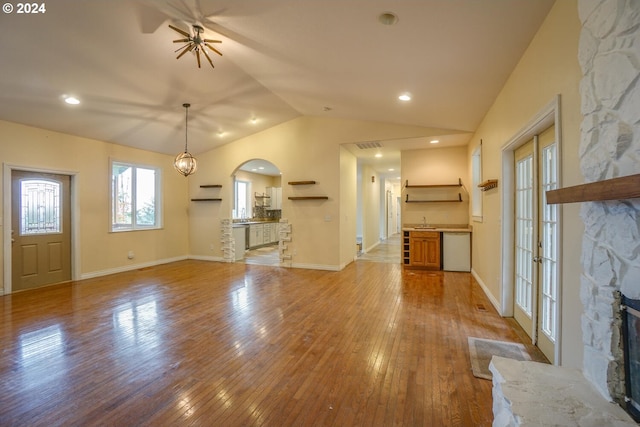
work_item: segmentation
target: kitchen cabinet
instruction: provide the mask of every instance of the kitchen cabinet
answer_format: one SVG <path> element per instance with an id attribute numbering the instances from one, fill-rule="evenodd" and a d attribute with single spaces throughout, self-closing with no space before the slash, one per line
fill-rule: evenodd
<path id="1" fill-rule="evenodd" d="M 271 243 L 271 234 L 272 224 L 270 223 L 267 223 L 263 224 L 263 244 L 267 244 Z"/>
<path id="2" fill-rule="evenodd" d="M 249 241 L 249 248 L 253 248 L 264 244 L 264 224 L 251 224 L 249 227 L 249 234 L 250 232 Z"/>
<path id="3" fill-rule="evenodd" d="M 279 223 L 265 223 L 264 226 L 264 244 L 271 243 L 277 243 L 279 240 Z"/>
<path id="4" fill-rule="evenodd" d="M 249 248 L 252 249 L 261 246 L 276 243 L 279 241 L 279 224 L 274 222 L 267 222 L 259 224 L 249 224 Z"/>
<path id="5" fill-rule="evenodd" d="M 411 231 L 409 234 L 409 243 L 408 266 L 439 270 L 441 267 L 441 233 L 434 231 Z"/>
<path id="6" fill-rule="evenodd" d="M 282 202 L 282 187 L 266 187 L 266 195 L 269 196 L 270 202 L 269 207 L 268 205 L 267 210 L 281 210 Z"/>

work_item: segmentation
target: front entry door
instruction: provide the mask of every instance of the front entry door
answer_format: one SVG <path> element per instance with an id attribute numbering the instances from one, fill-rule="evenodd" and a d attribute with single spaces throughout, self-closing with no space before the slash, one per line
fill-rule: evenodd
<path id="1" fill-rule="evenodd" d="M 14 170 L 12 174 L 12 215 L 11 219 L 12 255 L 12 292 L 71 280 L 71 241 L 70 176 Z"/>
<path id="2" fill-rule="evenodd" d="M 559 234 L 557 205 L 547 205 L 545 195 L 546 191 L 557 188 L 557 146 L 555 142 L 555 130 L 553 126 L 535 137 L 515 152 L 515 175 L 516 179 L 515 212 L 515 238 L 514 317 L 550 361 L 554 364 L 557 333 L 558 302 L 558 238 Z"/>

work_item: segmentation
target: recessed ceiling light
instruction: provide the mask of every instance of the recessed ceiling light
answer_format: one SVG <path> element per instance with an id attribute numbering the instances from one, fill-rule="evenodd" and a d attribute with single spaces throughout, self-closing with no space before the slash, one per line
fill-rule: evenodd
<path id="1" fill-rule="evenodd" d="M 65 103 L 72 105 L 76 105 L 80 104 L 80 100 L 78 98 L 71 96 L 65 96 L 64 99 Z"/>
<path id="2" fill-rule="evenodd" d="M 391 12 L 385 12 L 381 14 L 380 14 L 378 18 L 379 22 L 383 24 L 384 25 L 389 25 L 387 26 L 395 25 L 398 21 L 398 16 Z"/>
<path id="3" fill-rule="evenodd" d="M 398 99 L 402 101 L 410 101 L 411 99 L 411 95 L 408 93 L 404 93 L 400 95 L 399 95 Z"/>
<path id="4" fill-rule="evenodd" d="M 376 154 L 375 155 L 376 158 L 381 158 L 382 156 L 382 154 L 380 153 L 378 153 Z"/>
<path id="5" fill-rule="evenodd" d="M 435 139 L 433 140 L 431 140 L 430 143 L 432 144 L 436 144 L 440 142 L 439 140 Z"/>
<path id="6" fill-rule="evenodd" d="M 389 167 L 388 171 L 391 172 L 395 170 L 396 169 L 390 168 Z"/>
<path id="7" fill-rule="evenodd" d="M 251 122 L 252 124 L 256 124 L 258 120 L 256 119 L 258 118 L 253 117 L 252 119 L 251 117 Z"/>

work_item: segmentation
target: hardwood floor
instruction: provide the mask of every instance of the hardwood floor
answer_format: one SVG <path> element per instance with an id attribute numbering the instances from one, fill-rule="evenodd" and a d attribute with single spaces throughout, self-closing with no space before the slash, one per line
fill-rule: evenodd
<path id="1" fill-rule="evenodd" d="M 185 261 L 1 297 L 0 426 L 130 426 L 134 425 L 271 426 L 491 426 L 491 382 L 471 376 L 467 336 L 520 342 L 521 332 L 513 323 L 499 317 L 475 281 L 466 273 L 403 271 L 399 264 L 356 261 L 340 272 L 277 268 L 247 264 Z"/>

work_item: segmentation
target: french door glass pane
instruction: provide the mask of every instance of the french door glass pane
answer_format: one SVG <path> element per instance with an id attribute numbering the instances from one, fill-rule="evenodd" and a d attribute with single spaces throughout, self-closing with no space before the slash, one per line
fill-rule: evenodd
<path id="1" fill-rule="evenodd" d="M 555 340 L 557 291 L 556 275 L 557 271 L 557 253 L 558 207 L 554 204 L 550 205 L 546 204 L 546 192 L 557 188 L 556 164 L 557 160 L 556 145 L 552 144 L 542 149 L 541 168 L 541 180 L 540 185 L 542 205 L 541 219 L 541 234 L 540 238 L 542 243 L 541 260 L 542 295 L 541 300 L 542 308 L 541 323 L 542 331 L 553 341 Z"/>
<path id="2" fill-rule="evenodd" d="M 528 156 L 516 162 L 516 261 L 515 265 L 516 291 L 516 303 L 527 315 L 531 316 L 532 312 L 532 287 L 533 275 L 532 269 L 533 249 L 533 179 L 532 169 L 533 165 L 533 160 L 532 156 Z"/>

